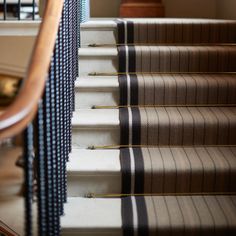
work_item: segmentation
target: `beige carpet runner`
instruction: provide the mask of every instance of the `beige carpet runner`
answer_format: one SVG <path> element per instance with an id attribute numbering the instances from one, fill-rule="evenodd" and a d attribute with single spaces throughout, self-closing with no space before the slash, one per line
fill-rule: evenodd
<path id="1" fill-rule="evenodd" d="M 203 147 L 166 147 L 144 148 L 139 148 L 121 149 L 120 159 L 123 172 L 122 181 L 122 193 L 124 194 L 137 193 L 194 193 L 225 192 L 236 192 L 236 186 L 235 182 L 236 178 L 236 147 Z"/>
<path id="2" fill-rule="evenodd" d="M 183 19 L 143 19 L 127 20 L 123 19 L 117 21 L 118 40 L 118 44 L 160 44 L 164 43 L 179 44 L 189 44 L 212 43 L 236 43 L 236 22 L 228 20 L 211 20 Z"/>
<path id="3" fill-rule="evenodd" d="M 124 108 L 120 109 L 120 141 L 121 145 L 181 145 L 236 145 L 236 107 L 159 107 L 155 108 Z"/>
<path id="4" fill-rule="evenodd" d="M 119 72 L 126 73 L 144 73 L 167 72 L 231 72 L 235 71 L 236 53 L 236 46 L 167 46 L 121 46 L 118 48 L 119 52 Z"/>
<path id="5" fill-rule="evenodd" d="M 144 235 L 156 236 L 160 235 L 193 236 L 199 236 L 197 235 L 205 236 L 214 235 L 231 236 L 235 235 L 236 221 L 236 196 L 157 196 L 155 197 L 136 197 L 126 198 L 122 200 L 123 235 L 139 235 L 146 236 Z"/>
<path id="6" fill-rule="evenodd" d="M 206 105 L 206 104 L 210 105 L 236 104 L 236 74 L 196 74 L 127 74 L 119 76 L 120 98 L 120 105 L 123 106 L 131 105 L 135 106 L 166 105 Z"/>
<path id="7" fill-rule="evenodd" d="M 134 195 L 122 198 L 122 210 L 123 236 L 208 235 L 236 235 L 236 195 L 236 159 L 236 73 L 236 30 L 236 21 L 199 20 L 149 19 L 147 20 L 121 20 L 117 22 L 119 62 L 120 114 L 120 142 L 121 146 L 120 157 L 122 176 L 122 186 L 121 193 Z"/>

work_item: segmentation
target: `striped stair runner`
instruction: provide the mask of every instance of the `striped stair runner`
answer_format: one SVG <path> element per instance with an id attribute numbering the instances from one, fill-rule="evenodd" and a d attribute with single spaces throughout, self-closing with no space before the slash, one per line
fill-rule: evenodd
<path id="1" fill-rule="evenodd" d="M 177 20 L 150 20 L 146 21 L 117 20 L 118 36 L 120 104 L 120 141 L 121 147 L 120 156 L 122 176 L 122 194 L 131 196 L 122 198 L 122 210 L 123 236 L 170 235 L 236 235 L 236 184 L 236 106 L 236 51 L 236 23 L 227 21 Z"/>

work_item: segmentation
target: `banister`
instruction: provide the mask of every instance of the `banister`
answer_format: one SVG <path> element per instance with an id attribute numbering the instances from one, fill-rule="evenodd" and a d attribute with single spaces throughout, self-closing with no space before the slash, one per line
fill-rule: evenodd
<path id="1" fill-rule="evenodd" d="M 37 106 L 40 99 L 44 90 L 51 59 L 53 52 L 58 30 L 59 25 L 62 13 L 63 5 L 64 0 L 47 0 L 46 4 L 43 18 L 37 38 L 35 44 L 32 54 L 29 66 L 24 83 L 20 91 L 15 100 L 0 116 L 0 140 L 6 138 L 13 136 L 21 132 L 34 117 L 37 111 Z"/>

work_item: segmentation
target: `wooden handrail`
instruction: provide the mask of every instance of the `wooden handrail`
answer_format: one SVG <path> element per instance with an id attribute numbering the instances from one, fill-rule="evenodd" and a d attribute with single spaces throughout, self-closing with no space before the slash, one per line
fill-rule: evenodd
<path id="1" fill-rule="evenodd" d="M 6 138 L 11 137 L 17 134 L 26 128 L 27 124 L 31 122 L 35 115 L 37 111 L 38 103 L 43 93 L 49 69 L 51 58 L 52 57 L 57 35 L 58 30 L 62 13 L 63 5 L 64 0 L 47 0 L 45 8 L 44 14 L 38 35 L 35 43 L 26 77 L 23 85 L 20 91 L 15 100 L 0 116 L 0 140 Z"/>

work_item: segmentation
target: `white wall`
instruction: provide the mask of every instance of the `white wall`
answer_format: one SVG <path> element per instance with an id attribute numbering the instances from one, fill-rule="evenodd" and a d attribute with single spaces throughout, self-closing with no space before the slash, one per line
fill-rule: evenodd
<path id="1" fill-rule="evenodd" d="M 236 19 L 236 0 L 216 0 L 217 4 L 217 17 L 220 18 L 232 19 Z"/>
<path id="2" fill-rule="evenodd" d="M 208 18 L 215 18 L 216 16 L 216 0 L 163 0 L 163 2 L 166 8 L 166 17 L 188 17 L 203 18 L 201 17 Z M 122 0 L 90 0 L 91 2 L 91 13 L 92 17 L 116 17 L 119 15 L 119 11 L 120 1 Z M 223 1 L 229 1 L 227 0 L 220 0 Z"/>

